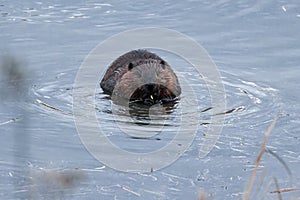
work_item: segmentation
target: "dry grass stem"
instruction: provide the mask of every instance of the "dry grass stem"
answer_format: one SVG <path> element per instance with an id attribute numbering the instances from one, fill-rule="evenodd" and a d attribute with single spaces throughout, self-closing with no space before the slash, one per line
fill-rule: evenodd
<path id="1" fill-rule="evenodd" d="M 277 193 L 288 192 L 298 190 L 300 190 L 299 188 L 281 188 L 283 189 L 278 189 L 274 191 L 270 192 L 271 193 Z"/>
<path id="2" fill-rule="evenodd" d="M 256 160 L 255 167 L 252 174 L 250 182 L 245 195 L 245 200 L 249 200 L 251 191 L 253 186 L 253 185 L 256 175 L 260 161 L 265 150 L 266 145 L 271 132 L 273 129 L 279 117 L 279 114 L 276 115 L 276 116 L 268 128 L 268 129 L 265 134 L 265 135 L 260 151 Z"/>

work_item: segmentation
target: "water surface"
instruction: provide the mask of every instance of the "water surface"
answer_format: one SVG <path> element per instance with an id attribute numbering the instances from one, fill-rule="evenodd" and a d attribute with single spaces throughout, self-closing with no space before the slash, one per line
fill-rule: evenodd
<path id="1" fill-rule="evenodd" d="M 23 84 L 7 83 L 7 75 L 1 71 L 0 139 L 0 199 L 15 199 L 25 197 L 35 199 L 197 199 L 201 188 L 214 199 L 240 199 L 249 182 L 264 134 L 275 115 L 280 112 L 280 117 L 267 144 L 268 149 L 281 159 L 269 153 L 265 153 L 259 167 L 258 176 L 265 177 L 260 186 L 258 179 L 252 192 L 252 199 L 277 199 L 277 194 L 269 193 L 276 189 L 274 178 L 276 178 L 280 188 L 299 188 L 300 151 L 299 142 L 300 84 L 299 80 L 300 46 L 299 36 L 300 26 L 300 10 L 298 1 L 237 1 L 221 0 L 213 3 L 208 1 L 162 2 L 139 2 L 125 1 L 121 2 L 71 1 L 28 1 L 24 2 L 12 1 L 1 1 L 0 6 L 0 40 L 1 56 L 8 54 L 16 56 L 27 74 Z M 213 150 L 204 158 L 199 158 L 199 148 L 208 126 L 211 110 L 201 114 L 199 130 L 191 146 L 175 163 L 161 170 L 150 173 L 131 174 L 114 170 L 97 161 L 83 146 L 76 130 L 72 113 L 72 89 L 76 74 L 85 57 L 96 45 L 114 34 L 130 29 L 144 27 L 164 27 L 179 31 L 193 38 L 206 49 L 218 67 L 226 91 L 227 110 L 238 109 L 234 112 L 227 114 L 223 132 Z M 98 121 L 102 120 L 110 131 L 108 136 L 115 143 L 130 151 L 147 152 L 164 145 L 172 138 L 172 134 L 159 134 L 151 139 L 134 139 L 117 131 L 111 111 L 111 101 L 99 90 L 95 98 Z M 206 85 L 199 74 L 193 72 L 193 68 L 181 59 L 167 52 L 156 50 L 158 54 L 167 60 L 181 77 L 186 77 L 198 97 L 200 111 L 210 107 L 210 101 Z M 176 127 L 176 118 L 180 112 L 180 105 L 166 118 L 170 133 Z M 292 199 L 300 196 L 298 191 L 282 193 L 283 199 Z M 25 92 L 15 93 L 16 87 Z"/>

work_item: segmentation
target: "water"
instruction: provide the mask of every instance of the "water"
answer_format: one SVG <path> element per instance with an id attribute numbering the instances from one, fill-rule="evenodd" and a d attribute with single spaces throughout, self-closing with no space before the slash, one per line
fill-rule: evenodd
<path id="1" fill-rule="evenodd" d="M 121 2 L 71 1 L 30 1 L 24 2 L 4 1 L 0 2 L 0 46 L 2 55 L 11 54 L 15 55 L 27 74 L 23 84 L 6 84 L 7 75 L 1 70 L 0 141 L 0 199 L 30 198 L 38 199 L 197 199 L 202 188 L 213 199 L 240 199 L 248 185 L 265 132 L 277 113 L 282 113 L 267 144 L 268 149 L 275 153 L 280 159 L 269 153 L 265 153 L 260 164 L 257 178 L 252 193 L 252 199 L 276 199 L 278 195 L 269 192 L 276 190 L 274 178 L 278 180 L 279 188 L 300 188 L 299 131 L 300 95 L 299 66 L 300 44 L 299 40 L 300 20 L 299 2 L 295 1 L 230 1 L 222 0 L 212 3 L 208 1 L 164 2 L 137 2 L 125 1 Z M 208 125 L 200 125 L 199 130 L 192 144 L 177 161 L 163 169 L 154 172 L 134 174 L 116 171 L 97 161 L 83 146 L 75 127 L 72 108 L 72 89 L 76 74 L 83 60 L 96 45 L 114 34 L 130 29 L 144 27 L 164 27 L 179 31 L 193 38 L 207 50 L 219 69 L 226 92 L 227 110 L 236 109 L 236 111 L 225 115 L 225 124 L 222 134 L 212 151 L 205 158 L 199 158 L 199 148 Z M 165 134 L 158 134 L 153 139 L 143 140 L 117 134 L 111 113 L 110 101 L 105 94 L 97 93 L 95 98 L 97 119 L 102 120 L 110 131 L 108 137 L 116 144 L 133 151 L 149 151 L 165 145 L 172 136 Z M 194 73 L 192 68 L 181 59 L 166 52 L 155 50 L 168 61 L 181 77 L 187 77 L 193 88 L 197 88 L 197 96 L 201 110 L 209 108 L 210 104 L 206 86 L 200 76 Z M 176 117 L 180 111 L 180 106 L 166 118 L 170 131 L 176 128 Z M 283 199 L 300 198 L 299 190 L 282 193 Z M 209 123 L 211 110 L 201 113 L 200 123 Z M 24 92 L 15 93 L 16 86 Z M 28 83 L 30 90 L 25 90 Z"/>

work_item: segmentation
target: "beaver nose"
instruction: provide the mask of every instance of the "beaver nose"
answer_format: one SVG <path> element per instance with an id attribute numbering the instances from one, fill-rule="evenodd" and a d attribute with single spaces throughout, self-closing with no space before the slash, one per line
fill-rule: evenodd
<path id="1" fill-rule="evenodd" d="M 153 91 L 154 90 L 156 85 L 154 84 L 147 84 L 143 86 L 148 90 L 146 91 Z"/>

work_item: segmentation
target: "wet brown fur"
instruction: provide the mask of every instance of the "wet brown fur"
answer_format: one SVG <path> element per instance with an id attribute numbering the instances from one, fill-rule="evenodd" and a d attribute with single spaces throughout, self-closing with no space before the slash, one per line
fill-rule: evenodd
<path id="1" fill-rule="evenodd" d="M 135 50 L 125 54 L 121 56 L 112 63 L 109 67 L 100 84 L 104 92 L 111 95 L 114 91 L 114 95 L 120 96 L 132 100 L 143 99 L 150 91 L 147 89 L 150 88 L 143 85 L 149 84 L 153 84 L 157 90 L 158 94 L 158 100 L 171 100 L 180 95 L 181 89 L 176 75 L 168 64 L 161 58 L 155 54 L 144 50 Z"/>

